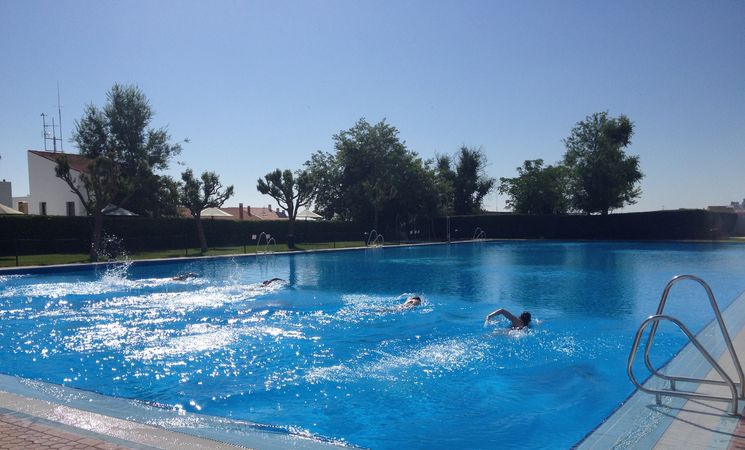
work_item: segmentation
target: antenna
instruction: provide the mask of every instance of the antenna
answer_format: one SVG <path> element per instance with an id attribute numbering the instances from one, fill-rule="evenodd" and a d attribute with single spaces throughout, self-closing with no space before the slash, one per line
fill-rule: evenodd
<path id="1" fill-rule="evenodd" d="M 59 82 L 57 80 L 57 89 L 58 111 L 59 123 L 60 139 L 59 137 L 60 145 L 60 151 L 63 152 L 62 125 L 61 111 L 60 98 Z"/>
<path id="2" fill-rule="evenodd" d="M 46 145 L 48 136 L 46 131 L 47 127 L 46 122 L 46 115 L 45 113 L 41 113 L 42 120 L 43 122 L 43 126 L 42 135 L 44 143 L 44 150 L 47 151 L 47 147 Z"/>
<path id="3" fill-rule="evenodd" d="M 56 137 L 54 117 L 52 117 L 52 131 L 53 135 L 52 139 L 53 143 L 53 150 L 55 154 L 57 150 L 56 145 L 57 139 Z"/>
<path id="4" fill-rule="evenodd" d="M 45 151 L 48 151 L 47 141 L 52 139 L 53 145 L 53 150 L 56 154 L 57 150 L 57 146 L 56 145 L 57 141 L 60 141 L 60 146 L 63 139 L 56 137 L 56 126 L 54 117 L 52 117 L 52 125 L 47 124 L 46 120 L 47 114 L 42 113 L 43 128 L 43 132 L 42 134 L 44 142 L 44 147 Z M 49 135 L 48 128 L 52 128 L 52 136 Z"/>

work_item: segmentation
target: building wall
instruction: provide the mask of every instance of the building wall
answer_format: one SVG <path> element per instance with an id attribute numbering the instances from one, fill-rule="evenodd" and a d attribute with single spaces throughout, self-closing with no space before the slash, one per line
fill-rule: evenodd
<path id="1" fill-rule="evenodd" d="M 27 213 L 25 208 L 24 210 L 24 208 L 23 204 L 28 205 L 30 200 L 29 196 L 21 196 L 17 197 L 13 197 L 12 200 L 12 204 L 13 202 L 12 208 L 22 212 Z"/>
<path id="2" fill-rule="evenodd" d="M 56 163 L 28 151 L 29 187 L 29 195 L 28 214 L 41 214 L 40 207 L 41 202 L 46 202 L 46 215 L 67 216 L 67 202 L 75 202 L 75 215 L 80 216 L 87 215 L 85 210 L 77 195 L 73 193 L 65 181 L 57 177 L 55 173 Z M 76 175 L 79 173 L 71 170 L 71 173 Z"/>
<path id="3" fill-rule="evenodd" d="M 5 180 L 0 181 L 0 204 L 10 207 L 14 207 L 12 205 L 12 188 L 11 183 Z"/>

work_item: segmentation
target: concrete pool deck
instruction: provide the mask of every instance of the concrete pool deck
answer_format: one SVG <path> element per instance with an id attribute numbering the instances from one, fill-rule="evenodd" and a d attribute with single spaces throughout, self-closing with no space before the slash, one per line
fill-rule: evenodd
<path id="1" fill-rule="evenodd" d="M 73 449 L 197 449 L 229 449 L 246 448 L 276 450 L 285 449 L 315 450 L 348 449 L 353 447 L 289 432 L 281 428 L 261 425 L 248 422 L 163 409 L 137 401 L 105 396 L 94 393 L 7 375 L 0 375 L 0 449 L 56 448 Z"/>

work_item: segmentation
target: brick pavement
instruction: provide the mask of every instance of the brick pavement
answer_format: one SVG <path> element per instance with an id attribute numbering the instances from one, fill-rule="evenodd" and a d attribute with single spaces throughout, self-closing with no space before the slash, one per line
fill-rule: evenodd
<path id="1" fill-rule="evenodd" d="M 4 450 L 37 449 L 43 449 L 76 450 L 80 449 L 99 450 L 125 450 L 129 448 L 87 436 L 41 424 L 27 418 L 22 418 L 9 414 L 0 414 L 0 449 Z"/>
<path id="2" fill-rule="evenodd" d="M 739 421 L 736 429 L 732 436 L 728 450 L 745 450 L 745 417 L 741 417 Z"/>

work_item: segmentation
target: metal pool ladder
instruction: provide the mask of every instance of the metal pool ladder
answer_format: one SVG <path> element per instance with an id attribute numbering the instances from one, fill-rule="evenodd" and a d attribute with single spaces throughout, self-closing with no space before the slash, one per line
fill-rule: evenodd
<path id="1" fill-rule="evenodd" d="M 745 377 L 716 300 L 710 287 L 705 281 L 698 277 L 691 275 L 680 275 L 671 279 L 666 286 L 661 297 L 656 314 L 643 321 L 637 332 L 628 358 L 627 371 L 629 378 L 638 389 L 644 392 L 655 395 L 657 405 L 661 404 L 661 395 L 685 398 L 730 402 L 729 414 L 738 415 L 738 399 L 745 399 Z M 728 351 L 738 375 L 740 383 L 735 383 L 710 354 L 683 323 L 675 317 L 663 314 L 671 288 L 677 283 L 684 280 L 690 280 L 698 282 L 705 290 L 707 294 Z M 719 374 L 723 380 L 711 380 L 667 375 L 660 372 L 652 366 L 649 357 L 651 348 L 659 323 L 664 320 L 673 323 L 687 336 L 689 340 Z M 670 382 L 670 388 L 653 389 L 642 386 L 637 380 L 633 372 L 633 365 L 644 330 L 651 324 L 651 329 L 644 351 L 644 363 L 652 375 Z M 678 390 L 676 386 L 677 381 L 685 382 L 728 386 L 731 396 L 717 396 L 682 390 Z"/>

